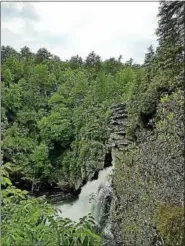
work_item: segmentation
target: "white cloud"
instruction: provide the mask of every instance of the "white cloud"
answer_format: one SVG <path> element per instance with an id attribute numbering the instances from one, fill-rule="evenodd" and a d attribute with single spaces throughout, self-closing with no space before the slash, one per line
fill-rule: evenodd
<path id="1" fill-rule="evenodd" d="M 5 22 L 2 22 L 2 26 L 1 24 L 2 29 L 7 29 L 12 30 L 15 32 L 13 33 L 22 34 L 24 27 L 24 21 L 20 19 L 16 19 L 13 21 L 9 20 Z"/>
<path id="2" fill-rule="evenodd" d="M 2 21 L 2 40 L 2 44 L 14 46 L 15 42 L 17 48 L 27 45 L 35 52 L 39 47 L 45 47 L 51 52 L 59 56 L 63 59 L 68 59 L 73 55 L 78 54 L 84 58 L 93 50 L 104 59 L 108 58 L 112 56 L 117 57 L 121 54 L 126 61 L 131 57 L 138 62 L 142 61 L 144 57 L 144 53 L 150 44 L 156 45 L 156 38 L 154 34 L 157 24 L 158 2 L 41 2 L 29 4 L 30 12 L 28 9 L 26 13 L 16 17 L 18 22 L 12 19 L 12 26 L 11 23 L 11 14 L 8 22 L 6 19 Z M 3 39 L 6 34 L 7 29 L 12 32 L 21 33 L 19 43 L 14 40 Z M 33 19 L 25 18 L 27 13 Z M 20 22 L 20 18 L 24 23 L 24 29 Z M 34 23 L 33 16 L 36 20 Z"/>

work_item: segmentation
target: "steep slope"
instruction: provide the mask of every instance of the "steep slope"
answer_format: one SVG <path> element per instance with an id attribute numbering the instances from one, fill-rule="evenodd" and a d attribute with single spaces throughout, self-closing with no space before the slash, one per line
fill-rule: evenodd
<path id="1" fill-rule="evenodd" d="M 134 145 L 129 149 L 125 149 L 117 156 L 115 168 L 114 184 L 119 201 L 119 214 L 117 215 L 121 220 L 122 233 L 124 245 L 170 245 L 183 245 L 183 216 L 184 210 L 183 206 L 184 202 L 183 198 L 184 190 L 184 148 L 183 144 L 184 136 L 184 129 L 183 125 L 184 115 L 184 96 L 182 90 L 177 90 L 170 95 L 165 95 L 161 97 L 160 102 L 157 107 L 156 115 L 151 119 L 152 124 L 140 129 L 136 131 L 137 140 L 134 141 Z"/>

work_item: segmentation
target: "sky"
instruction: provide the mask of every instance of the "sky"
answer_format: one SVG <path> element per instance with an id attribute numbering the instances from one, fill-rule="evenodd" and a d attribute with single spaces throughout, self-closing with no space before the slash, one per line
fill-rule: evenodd
<path id="1" fill-rule="evenodd" d="M 157 27 L 157 17 L 159 2 L 36 2 L 32 3 L 28 2 L 6 2 L 1 4 L 1 45 L 9 45 L 18 50 L 24 46 L 28 46 L 32 52 L 36 52 L 40 48 L 45 48 L 53 54 L 58 56 L 63 60 L 68 59 L 72 56 L 79 55 L 84 59 L 92 51 L 99 55 L 103 60 L 112 57 L 118 58 L 121 54 L 123 58 L 122 61 L 126 61 L 132 58 L 138 63 L 143 63 L 145 53 L 150 45 L 157 46 L 157 38 L 154 33 Z"/>

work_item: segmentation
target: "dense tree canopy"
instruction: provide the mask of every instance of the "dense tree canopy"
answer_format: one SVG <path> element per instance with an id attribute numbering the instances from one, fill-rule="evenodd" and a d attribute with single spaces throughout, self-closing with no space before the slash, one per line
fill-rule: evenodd
<path id="1" fill-rule="evenodd" d="M 39 49 L 37 53 L 33 54 L 28 47 L 23 47 L 20 53 L 17 52 L 15 56 L 10 55 L 2 64 L 2 91 L 3 95 L 2 106 L 4 131 L 2 135 L 3 141 L 3 147 L 2 145 L 4 163 L 9 162 L 13 165 L 21 169 L 20 178 L 26 180 L 33 188 L 33 179 L 39 186 L 39 182 L 58 182 L 62 180 L 68 180 L 69 185 L 73 187 L 77 180 L 82 178 L 82 174 L 85 170 L 78 171 L 78 166 L 86 162 L 87 153 L 82 156 L 83 146 L 79 147 L 83 141 L 86 147 L 94 140 L 97 146 L 106 141 L 107 133 L 106 118 L 111 105 L 123 100 L 127 98 L 132 85 L 137 77 L 138 69 L 130 65 L 124 65 L 120 61 L 112 58 L 103 62 L 93 51 L 84 62 L 79 56 L 72 57 L 70 61 L 63 62 L 59 60 L 53 59 L 51 54 L 45 49 Z M 64 164 L 67 157 L 68 163 Z M 86 169 L 85 164 L 81 165 Z M 6 46 L 2 48 L 6 51 Z M 74 171 L 69 173 L 69 169 Z M 11 177 L 14 179 L 13 172 Z"/>

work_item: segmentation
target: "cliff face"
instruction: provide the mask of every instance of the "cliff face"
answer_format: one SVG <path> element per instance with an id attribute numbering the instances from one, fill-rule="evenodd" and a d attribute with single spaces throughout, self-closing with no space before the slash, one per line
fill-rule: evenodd
<path id="1" fill-rule="evenodd" d="M 113 159 L 113 165 L 115 165 L 116 158 L 118 158 L 119 153 L 128 150 L 133 143 L 128 137 L 126 134 L 126 130 L 128 125 L 128 118 L 127 114 L 126 105 L 124 104 L 120 104 L 116 106 L 112 107 L 113 113 L 109 124 L 110 136 L 108 143 L 109 147 L 110 146 Z"/>
<path id="2" fill-rule="evenodd" d="M 133 144 L 134 144 L 131 140 L 127 135 L 126 133 L 126 129 L 128 125 L 128 120 L 126 107 L 127 106 L 123 103 L 112 107 L 112 115 L 109 122 L 109 126 L 110 136 L 108 140 L 107 147 L 109 150 L 111 154 L 112 159 L 112 163 L 115 173 L 115 171 L 117 160 L 119 160 L 120 154 L 125 152 L 130 149 Z M 121 225 L 120 221 L 117 216 L 119 211 L 119 196 L 117 195 L 117 191 L 116 186 L 112 184 L 111 203 L 110 201 L 109 208 L 106 215 L 105 214 L 106 220 L 106 228 L 105 232 L 106 232 L 104 239 L 104 246 L 120 246 L 124 245 L 122 234 Z"/>
<path id="3" fill-rule="evenodd" d="M 146 126 L 136 131 L 136 140 L 131 141 L 127 139 L 126 129 L 122 126 L 122 135 L 124 132 L 124 140 L 120 138 L 117 148 L 112 148 L 112 153 L 115 167 L 115 171 L 113 184 L 119 202 L 118 207 L 114 215 L 121 226 L 121 235 L 125 246 L 158 245 L 167 245 L 171 246 L 178 245 L 183 245 L 183 212 L 184 172 L 183 168 L 184 158 L 183 152 L 184 148 L 183 143 L 184 135 L 183 120 L 184 116 L 183 112 L 184 102 L 183 92 L 179 90 L 169 95 L 163 95 L 157 107 L 157 111 L 155 115 Z M 117 139 L 116 135 L 114 135 L 113 139 Z M 125 117 L 123 113 L 121 117 Z"/>

